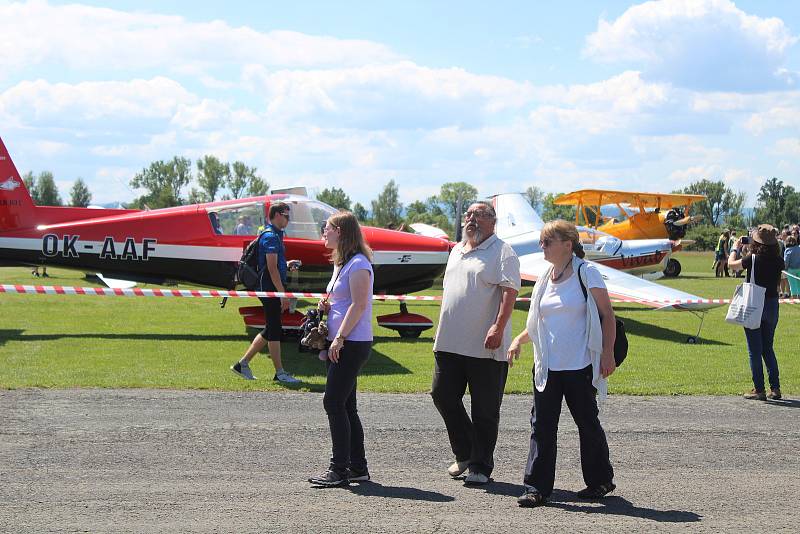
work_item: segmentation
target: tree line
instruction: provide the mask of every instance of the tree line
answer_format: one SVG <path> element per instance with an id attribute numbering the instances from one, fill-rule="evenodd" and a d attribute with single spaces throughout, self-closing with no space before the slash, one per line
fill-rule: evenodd
<path id="1" fill-rule="evenodd" d="M 248 166 L 243 161 L 225 162 L 212 155 L 206 155 L 195 162 L 196 176 L 190 159 L 176 156 L 169 160 L 154 161 L 135 175 L 129 182 L 131 187 L 145 189 L 144 193 L 125 207 L 154 209 L 179 205 L 265 195 L 270 184 L 257 173 L 257 168 Z M 438 227 L 453 237 L 462 215 L 457 213 L 459 200 L 463 210 L 478 198 L 478 190 L 466 181 L 444 183 L 437 194 L 404 205 L 400 200 L 398 183 L 392 178 L 368 206 L 352 201 L 342 188 L 325 188 L 315 197 L 331 206 L 352 211 L 361 222 L 381 227 L 402 228 L 418 221 Z M 755 210 L 749 213 L 744 212 L 745 193 L 733 190 L 721 180 L 702 179 L 672 193 L 700 194 L 707 196 L 706 200 L 693 204 L 692 213 L 702 215 L 704 231 L 710 232 L 722 225 L 742 229 L 765 222 L 778 226 L 800 222 L 800 191 L 774 176 L 764 183 L 757 194 Z M 554 201 L 561 193 L 546 192 L 535 186 L 529 186 L 523 192 L 532 207 L 546 220 L 560 218 L 574 220 L 575 207 L 555 205 Z M 52 173 L 44 171 L 37 175 L 29 172 L 22 177 L 36 205 L 64 206 Z M 92 195 L 83 179 L 78 177 L 71 188 L 69 206 L 87 207 L 91 202 Z M 198 186 L 184 192 L 195 177 Z"/>

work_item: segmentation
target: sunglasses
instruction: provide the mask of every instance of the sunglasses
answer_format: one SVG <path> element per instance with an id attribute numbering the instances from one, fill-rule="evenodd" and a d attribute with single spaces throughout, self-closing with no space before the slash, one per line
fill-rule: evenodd
<path id="1" fill-rule="evenodd" d="M 564 242 L 564 240 L 553 238 L 543 238 L 545 239 L 540 239 L 539 243 L 540 247 L 548 247 L 555 242 Z"/>

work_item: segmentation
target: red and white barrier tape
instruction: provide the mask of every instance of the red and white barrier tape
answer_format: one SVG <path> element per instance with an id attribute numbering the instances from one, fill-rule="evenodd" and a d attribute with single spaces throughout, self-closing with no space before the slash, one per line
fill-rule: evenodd
<path id="1" fill-rule="evenodd" d="M 125 296 L 134 297 L 220 298 L 263 297 L 304 298 L 324 298 L 326 293 L 294 292 L 272 292 L 250 291 L 154 289 L 130 288 L 77 287 L 0 284 L 0 293 L 55 295 Z M 615 303 L 661 304 L 666 305 L 689 304 L 729 304 L 731 299 L 692 299 L 672 300 L 646 299 L 610 299 Z M 373 295 L 373 300 L 404 301 L 442 301 L 442 296 L 386 295 Z M 780 299 L 780 303 L 791 304 L 800 304 L 800 299 Z M 516 298 L 518 302 L 531 302 L 531 297 Z"/>

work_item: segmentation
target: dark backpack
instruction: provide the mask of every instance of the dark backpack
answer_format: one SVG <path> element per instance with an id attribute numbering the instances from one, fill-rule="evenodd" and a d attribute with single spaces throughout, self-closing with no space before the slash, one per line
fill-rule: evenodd
<path id="1" fill-rule="evenodd" d="M 259 241 L 262 235 L 269 230 L 264 230 L 254 239 L 250 242 L 244 250 L 237 266 L 236 277 L 238 282 L 242 284 L 248 290 L 256 290 L 260 289 L 260 272 L 258 268 Z"/>
<path id="2" fill-rule="evenodd" d="M 621 366 L 627 355 L 628 349 L 628 342 L 625 330 L 624 323 L 621 319 L 617 318 L 615 327 L 616 331 L 615 343 L 613 349 L 615 362 L 617 367 Z M 581 263 L 577 274 L 580 285 L 585 298 L 588 302 L 588 294 L 587 289 L 580 275 L 580 269 L 585 263 Z"/>

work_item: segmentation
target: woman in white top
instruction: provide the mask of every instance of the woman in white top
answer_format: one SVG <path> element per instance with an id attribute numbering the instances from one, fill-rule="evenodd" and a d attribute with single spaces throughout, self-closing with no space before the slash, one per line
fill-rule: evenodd
<path id="1" fill-rule="evenodd" d="M 532 342 L 534 355 L 534 401 L 531 413 L 531 433 L 529 455 L 524 480 L 526 492 L 518 499 L 519 506 L 536 506 L 545 503 L 553 489 L 555 475 L 558 423 L 563 397 L 579 430 L 581 464 L 586 488 L 576 494 L 582 498 L 601 498 L 615 489 L 607 441 L 598 417 L 597 393 L 604 397 L 607 391 L 606 379 L 616 368 L 613 353 L 615 337 L 615 317 L 603 279 L 597 268 L 583 260 L 584 253 L 576 227 L 571 223 L 558 219 L 546 224 L 541 233 L 540 244 L 546 260 L 552 264 L 538 280 L 533 291 L 526 329 L 513 340 L 507 355 L 510 366 L 519 356 L 521 344 Z"/>

